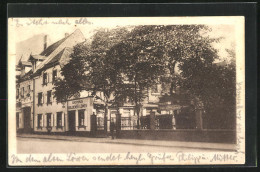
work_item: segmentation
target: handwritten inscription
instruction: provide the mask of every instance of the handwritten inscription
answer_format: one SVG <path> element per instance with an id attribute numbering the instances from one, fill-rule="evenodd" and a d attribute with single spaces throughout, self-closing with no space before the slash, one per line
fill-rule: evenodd
<path id="1" fill-rule="evenodd" d="M 150 153 L 147 153 L 147 156 L 150 160 L 153 165 L 154 163 L 154 161 L 161 161 L 166 162 L 166 160 L 174 160 L 174 158 L 170 155 L 166 155 L 166 153 L 158 154 L 159 155 L 154 155 Z"/>
<path id="2" fill-rule="evenodd" d="M 194 164 L 198 164 L 202 161 L 200 160 L 203 160 L 207 159 L 204 154 L 198 155 L 194 155 L 190 153 L 178 152 L 177 151 L 176 156 L 179 162 L 193 162 Z"/>
<path id="3" fill-rule="evenodd" d="M 43 162 L 58 162 L 63 161 L 60 157 L 56 156 L 55 157 L 52 153 L 50 154 L 49 155 L 44 157 L 43 160 Z"/>
<path id="4" fill-rule="evenodd" d="M 142 154 L 137 155 L 139 156 L 134 155 L 129 152 L 128 152 L 125 158 L 123 159 L 126 160 L 133 160 L 137 163 L 135 164 L 140 164 L 138 163 L 145 160 L 142 156 Z"/>
<path id="5" fill-rule="evenodd" d="M 243 82 L 238 82 L 236 85 L 237 89 L 236 87 L 236 100 L 237 98 L 236 108 L 237 112 L 236 117 L 237 122 L 236 127 L 237 131 L 236 150 L 236 154 L 240 153 L 244 154 L 246 153 L 242 150 L 242 143 L 243 143 L 245 139 L 242 134 L 242 129 L 243 125 L 241 124 L 245 121 L 242 121 L 242 111 L 244 108 L 243 104 L 241 103 L 244 101 L 241 101 L 242 90 L 242 86 Z"/>
<path id="6" fill-rule="evenodd" d="M 78 25 L 87 25 L 85 24 L 91 25 L 92 23 L 87 18 L 71 19 L 65 19 L 67 18 L 61 19 L 57 19 L 53 20 L 40 18 L 41 19 L 29 19 L 24 22 L 21 22 L 21 20 L 17 19 L 14 20 L 14 23 L 16 27 L 28 26 L 32 26 L 32 25 L 36 26 L 51 25 L 49 24 L 60 25 L 73 25 L 71 24 Z"/>
<path id="7" fill-rule="evenodd" d="M 216 161 L 220 162 L 224 161 L 225 162 L 232 161 L 234 161 L 232 162 L 237 161 L 237 156 L 236 155 L 226 154 L 214 154 L 214 155 L 210 161 L 211 162 L 216 162 Z"/>
<path id="8" fill-rule="evenodd" d="M 33 162 L 37 162 L 37 163 L 41 162 L 41 161 L 37 159 L 30 154 L 27 158 L 26 156 L 26 162 L 30 163 Z"/>
<path id="9" fill-rule="evenodd" d="M 22 163 L 22 160 L 20 159 L 19 158 L 17 155 L 11 155 L 11 163 L 13 164 L 17 164 Z"/>
<path id="10" fill-rule="evenodd" d="M 78 156 L 77 154 L 73 153 L 69 153 L 68 155 L 67 153 L 67 157 L 66 160 L 71 162 L 75 162 L 76 160 L 76 162 L 85 161 L 90 161 L 88 160 L 90 159 L 85 156 Z"/>

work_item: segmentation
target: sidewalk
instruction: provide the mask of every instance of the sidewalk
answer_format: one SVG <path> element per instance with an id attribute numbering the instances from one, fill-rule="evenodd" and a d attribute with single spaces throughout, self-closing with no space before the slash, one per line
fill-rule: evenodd
<path id="1" fill-rule="evenodd" d="M 46 139 L 56 140 L 60 140 L 78 142 L 85 142 L 100 143 L 121 144 L 140 145 L 147 146 L 151 146 L 172 147 L 179 147 L 195 149 L 194 148 L 202 149 L 206 149 L 214 151 L 235 151 L 235 144 L 212 143 L 198 142 L 187 142 L 173 141 L 153 140 L 145 140 L 125 139 L 116 139 L 112 140 L 110 137 L 106 138 L 92 138 L 88 137 L 72 136 L 52 135 L 29 134 L 17 134 L 17 137 L 24 138 Z"/>

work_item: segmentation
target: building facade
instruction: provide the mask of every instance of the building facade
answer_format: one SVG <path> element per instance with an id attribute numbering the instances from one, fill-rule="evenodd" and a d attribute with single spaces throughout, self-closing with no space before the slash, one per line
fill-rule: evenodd
<path id="1" fill-rule="evenodd" d="M 61 72 L 61 68 L 68 62 L 74 46 L 80 43 L 84 43 L 86 39 L 79 29 L 70 34 L 66 36 L 62 39 L 49 46 L 44 46 L 44 50 L 39 54 L 31 54 L 27 62 L 20 62 L 17 68 L 21 73 L 17 81 L 16 99 L 17 103 L 16 113 L 17 119 L 17 130 L 27 132 L 52 132 L 56 133 L 73 132 L 90 132 L 92 126 L 91 119 L 91 115 L 96 115 L 96 124 L 97 130 L 104 130 L 106 127 L 109 131 L 110 126 L 110 122 L 116 120 L 117 109 L 109 105 L 107 120 L 105 120 L 104 104 L 98 99 L 97 99 L 88 92 L 82 92 L 78 97 L 74 97 L 66 102 L 57 101 L 54 95 L 54 83 L 57 78 L 62 78 Z M 173 106 L 160 103 L 160 97 L 162 97 L 162 88 L 158 83 L 154 89 L 147 90 L 147 96 L 144 101 L 140 113 L 140 129 L 150 129 L 150 115 L 154 114 L 155 125 L 153 126 L 157 129 L 175 129 L 175 120 L 174 115 L 179 113 L 181 106 L 177 105 Z M 126 102 L 119 108 L 119 112 L 121 115 L 121 130 L 130 130 L 137 129 L 137 120 L 138 120 L 134 104 Z M 165 127 L 164 123 L 163 121 L 170 121 L 169 126 Z M 30 69 L 27 73 L 23 71 L 26 67 Z M 103 97 L 102 92 L 99 92 L 99 97 Z"/>

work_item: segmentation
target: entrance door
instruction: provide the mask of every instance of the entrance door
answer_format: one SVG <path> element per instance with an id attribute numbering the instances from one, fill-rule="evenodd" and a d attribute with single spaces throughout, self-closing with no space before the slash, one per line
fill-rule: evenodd
<path id="1" fill-rule="evenodd" d="M 70 131 L 75 131 L 75 111 L 69 111 L 68 116 L 69 130 Z"/>
<path id="2" fill-rule="evenodd" d="M 27 107 L 23 109 L 24 117 L 24 130 L 27 131 L 25 132 L 30 131 L 31 127 L 31 123 L 30 125 L 31 119 L 31 108 L 29 107 Z"/>
<path id="3" fill-rule="evenodd" d="M 16 127 L 18 131 L 19 128 L 19 112 L 16 112 Z"/>

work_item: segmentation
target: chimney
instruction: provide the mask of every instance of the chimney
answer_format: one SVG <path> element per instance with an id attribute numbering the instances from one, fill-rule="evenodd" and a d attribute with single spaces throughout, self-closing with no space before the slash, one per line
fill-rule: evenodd
<path id="1" fill-rule="evenodd" d="M 44 35 L 44 50 L 47 48 L 48 44 L 48 35 Z"/>
<path id="2" fill-rule="evenodd" d="M 65 37 L 69 36 L 69 33 L 65 33 Z"/>

